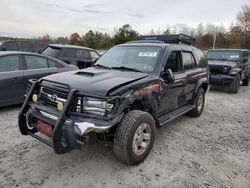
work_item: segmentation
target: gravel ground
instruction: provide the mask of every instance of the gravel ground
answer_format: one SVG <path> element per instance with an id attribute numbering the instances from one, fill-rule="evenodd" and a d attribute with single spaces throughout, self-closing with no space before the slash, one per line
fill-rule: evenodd
<path id="1" fill-rule="evenodd" d="M 103 142 L 99 142 L 85 145 L 81 151 L 76 151 L 63 155 L 56 155 L 51 148 L 30 137 L 21 136 L 18 130 L 17 123 L 17 115 L 20 107 L 11 107 L 0 109 L 0 187 L 118 187 L 234 187 L 250 187 L 250 87 L 241 87 L 237 95 L 229 94 L 226 92 L 216 89 L 211 90 L 206 96 L 206 104 L 203 115 L 198 118 L 193 118 L 184 116 L 168 124 L 167 126 L 157 129 L 157 137 L 153 149 L 146 160 L 138 166 L 133 167 L 124 165 L 115 159 L 112 150 L 112 144 L 108 144 L 106 148 Z"/>

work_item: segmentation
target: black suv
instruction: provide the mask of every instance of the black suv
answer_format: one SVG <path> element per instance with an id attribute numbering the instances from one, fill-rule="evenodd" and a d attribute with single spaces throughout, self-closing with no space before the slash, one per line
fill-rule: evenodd
<path id="1" fill-rule="evenodd" d="M 95 66 L 82 70 L 49 76 L 33 82 L 32 87 L 19 114 L 19 130 L 24 135 L 29 135 L 51 146 L 57 154 L 62 154 L 74 149 L 80 149 L 81 144 L 88 141 L 93 135 L 106 141 L 112 139 L 114 152 L 118 159 L 128 164 L 138 164 L 146 158 L 153 145 L 156 132 L 156 126 L 162 126 L 184 114 L 188 114 L 195 117 L 200 116 L 204 108 L 205 94 L 208 89 L 208 68 L 206 59 L 202 51 L 188 44 L 195 39 L 184 35 L 162 35 L 158 36 L 143 36 L 143 40 L 131 42 L 113 47 L 98 60 Z M 182 42 L 187 44 L 178 44 Z"/>
<path id="2" fill-rule="evenodd" d="M 76 66 L 80 69 L 86 68 L 92 66 L 100 57 L 99 53 L 93 49 L 79 46 L 71 45 L 54 44 L 50 44 L 42 53 L 42 54 L 55 57 L 69 64 L 75 65 Z"/>
<path id="3" fill-rule="evenodd" d="M 232 93 L 237 93 L 240 85 L 240 81 L 242 81 L 243 86 L 248 86 L 249 84 L 250 72 L 250 53 L 248 50 L 238 49 L 217 49 L 213 50 L 209 50 L 206 55 L 208 62 L 211 74 L 211 78 L 210 83 L 216 85 L 229 86 L 229 91 Z"/>

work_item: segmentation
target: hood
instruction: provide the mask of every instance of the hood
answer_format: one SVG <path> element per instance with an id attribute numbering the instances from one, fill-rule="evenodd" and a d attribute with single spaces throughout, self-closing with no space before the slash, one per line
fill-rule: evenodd
<path id="1" fill-rule="evenodd" d="M 91 94 L 105 96 L 109 93 L 116 90 L 118 88 L 147 77 L 149 75 L 146 73 L 135 72 L 103 69 L 98 68 L 94 67 L 90 67 L 92 68 L 82 69 L 82 70 L 66 72 L 52 75 L 42 78 L 44 80 L 52 81 L 61 83 L 69 85 L 72 89 L 76 89 L 81 92 L 83 92 L 87 94 Z"/>
<path id="2" fill-rule="evenodd" d="M 237 62 L 227 61 L 223 61 L 218 60 L 214 61 L 208 61 L 208 65 L 220 65 L 225 66 L 236 67 L 237 66 Z"/>

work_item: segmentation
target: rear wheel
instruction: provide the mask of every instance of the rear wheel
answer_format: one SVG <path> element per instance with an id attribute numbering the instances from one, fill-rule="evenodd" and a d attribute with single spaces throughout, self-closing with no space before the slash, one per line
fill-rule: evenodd
<path id="1" fill-rule="evenodd" d="M 236 77 L 235 78 L 233 82 L 229 85 L 229 89 L 230 93 L 236 94 L 236 92 L 237 94 L 239 89 L 240 83 L 240 75 L 238 74 L 234 76 Z"/>
<path id="2" fill-rule="evenodd" d="M 203 88 L 200 88 L 198 92 L 197 97 L 196 97 L 194 105 L 195 105 L 194 109 L 187 113 L 189 115 L 195 117 L 199 117 L 202 113 L 204 108 L 205 98 L 205 92 Z"/>
<path id="3" fill-rule="evenodd" d="M 119 160 L 130 165 L 134 165 L 138 164 L 144 160 L 148 155 L 153 145 L 155 137 L 155 133 L 156 129 L 155 126 L 155 122 L 153 118 L 149 113 L 137 110 L 132 111 L 128 112 L 122 122 L 118 126 L 115 134 L 114 143 L 113 149 L 116 156 Z"/>
<path id="4" fill-rule="evenodd" d="M 249 86 L 249 78 L 247 76 L 243 81 L 242 79 L 243 84 L 241 85 L 245 86 Z"/>

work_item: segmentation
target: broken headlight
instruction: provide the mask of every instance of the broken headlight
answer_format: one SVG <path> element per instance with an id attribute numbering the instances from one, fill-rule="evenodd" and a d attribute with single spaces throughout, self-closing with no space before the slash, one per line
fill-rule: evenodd
<path id="1" fill-rule="evenodd" d="M 97 115 L 104 116 L 109 113 L 112 109 L 113 108 L 113 104 L 101 99 L 85 97 L 77 97 L 77 99 L 76 112 L 85 113 L 87 113 Z"/>

